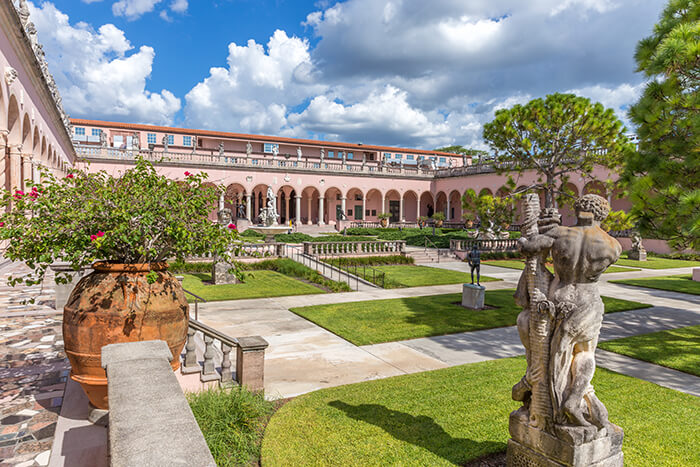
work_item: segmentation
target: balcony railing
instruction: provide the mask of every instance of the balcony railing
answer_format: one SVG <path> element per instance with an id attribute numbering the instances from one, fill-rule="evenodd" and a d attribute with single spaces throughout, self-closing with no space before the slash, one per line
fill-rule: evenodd
<path id="1" fill-rule="evenodd" d="M 348 242 L 303 242 L 304 254 L 323 257 L 328 256 L 378 255 L 405 255 L 405 248 L 406 242 L 402 240 L 394 241 L 370 241 Z"/>
<path id="2" fill-rule="evenodd" d="M 450 251 L 455 252 L 465 252 L 471 250 L 475 243 L 480 251 L 486 251 L 511 252 L 518 251 L 518 239 L 450 239 Z"/>
<path id="3" fill-rule="evenodd" d="M 309 159 L 299 160 L 294 156 L 276 156 L 254 153 L 249 156 L 239 153 L 222 153 L 208 151 L 180 152 L 157 150 L 125 149 L 76 144 L 75 149 L 78 156 L 89 160 L 132 161 L 138 156 L 153 162 L 175 163 L 194 166 L 209 166 L 233 168 L 275 170 L 286 171 L 293 170 L 317 172 L 325 172 L 377 175 L 385 175 L 416 178 L 432 179 L 437 171 L 430 168 L 424 168 L 413 165 L 405 165 L 401 166 L 374 161 L 367 161 L 326 159 L 322 162 L 318 159 Z"/>

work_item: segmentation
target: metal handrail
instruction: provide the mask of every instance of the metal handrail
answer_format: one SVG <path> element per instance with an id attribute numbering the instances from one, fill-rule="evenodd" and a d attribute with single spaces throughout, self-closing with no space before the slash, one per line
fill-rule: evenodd
<path id="1" fill-rule="evenodd" d="M 424 251 L 427 255 L 428 242 L 429 243 L 436 249 L 438 254 L 437 258 L 437 262 L 439 263 L 441 254 L 440 250 L 435 243 L 426 236 L 424 236 L 425 242 L 425 247 Z"/>
<path id="2" fill-rule="evenodd" d="M 183 287 L 183 291 L 187 294 L 192 295 L 195 299 L 195 320 L 198 319 L 198 304 L 200 301 L 203 302 L 207 302 L 207 300 L 189 291 Z"/>

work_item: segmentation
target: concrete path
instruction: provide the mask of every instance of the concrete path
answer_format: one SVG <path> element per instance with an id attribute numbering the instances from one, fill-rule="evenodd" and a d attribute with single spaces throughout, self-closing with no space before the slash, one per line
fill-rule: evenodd
<path id="1" fill-rule="evenodd" d="M 520 355 L 524 352 L 515 327 L 511 327 L 358 347 L 336 335 L 290 312 L 289 308 L 304 306 L 432 295 L 461 292 L 461 284 L 386 290 L 374 289 L 360 292 L 246 300 L 200 304 L 200 320 L 234 337 L 261 334 L 270 344 L 266 356 L 266 393 L 270 398 L 288 397 L 322 388 L 479 361 Z M 601 294 L 656 305 L 651 308 L 606 315 L 601 335 L 601 341 L 656 331 L 700 324 L 700 300 L 694 296 L 608 283 L 607 279 L 656 276 L 689 273 L 691 268 L 668 270 L 648 270 L 604 275 L 601 284 Z M 514 288 L 521 271 L 483 265 L 482 274 L 504 279 L 483 284 L 489 289 Z M 601 358 L 600 366 L 610 365 L 613 370 L 624 373 L 625 365 L 619 365 L 620 359 Z M 433 266 L 452 270 L 469 271 L 465 263 L 441 263 Z M 655 372 L 649 371 L 650 376 L 666 374 L 661 370 Z M 686 382 L 675 385 L 673 389 L 681 389 Z M 644 376 L 641 371 L 630 375 L 637 377 Z"/>

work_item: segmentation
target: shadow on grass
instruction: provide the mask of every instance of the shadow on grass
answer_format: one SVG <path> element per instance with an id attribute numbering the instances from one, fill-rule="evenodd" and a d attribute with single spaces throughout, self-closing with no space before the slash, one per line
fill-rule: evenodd
<path id="1" fill-rule="evenodd" d="M 391 409 L 379 404 L 362 404 L 355 406 L 337 400 L 329 402 L 330 406 L 342 411 L 351 418 L 377 426 L 396 439 L 423 448 L 448 461 L 455 464 L 462 464 L 466 461 L 496 452 L 505 451 L 506 443 L 487 441 L 480 442 L 462 438 L 454 438 L 431 418 L 425 415 L 416 416 Z"/>

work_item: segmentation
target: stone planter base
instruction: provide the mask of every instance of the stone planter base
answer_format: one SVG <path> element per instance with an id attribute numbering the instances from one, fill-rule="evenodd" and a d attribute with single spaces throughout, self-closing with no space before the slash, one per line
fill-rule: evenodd
<path id="1" fill-rule="evenodd" d="M 228 271 L 233 265 L 229 263 L 215 262 L 212 268 L 212 280 L 215 285 L 226 284 L 235 284 L 239 283 L 238 279 L 235 275 L 228 272 Z"/>
<path id="2" fill-rule="evenodd" d="M 645 261 L 647 260 L 647 254 L 645 250 L 637 251 L 638 250 L 633 250 L 628 253 L 628 257 L 630 260 Z"/>

